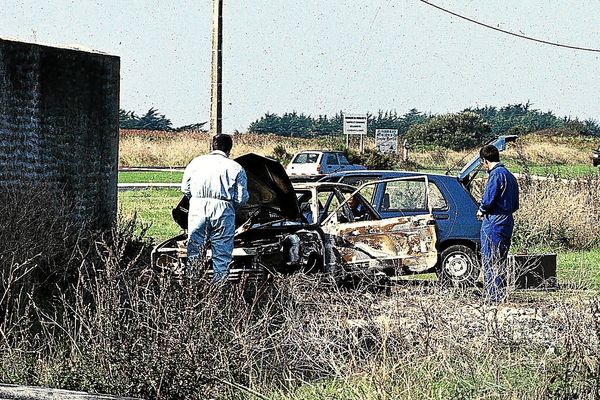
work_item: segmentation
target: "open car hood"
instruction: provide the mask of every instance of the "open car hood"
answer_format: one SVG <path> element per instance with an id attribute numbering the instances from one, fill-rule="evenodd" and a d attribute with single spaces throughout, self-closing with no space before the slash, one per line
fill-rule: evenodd
<path id="1" fill-rule="evenodd" d="M 458 180 L 466 184 L 467 184 L 475 177 L 477 170 L 473 176 L 470 176 L 471 173 L 480 168 L 479 155 L 478 151 L 473 157 L 462 169 L 457 176 Z M 504 135 L 496 138 L 485 143 L 489 145 L 494 145 L 500 152 L 505 151 L 507 143 L 513 142 L 519 137 L 516 135 Z"/>
<path id="2" fill-rule="evenodd" d="M 292 220 L 296 220 L 300 218 L 300 211 L 294 189 L 284 168 L 279 162 L 250 152 L 235 159 L 245 170 L 248 178 L 248 185 L 249 201 L 236 212 L 236 226 L 239 221 L 244 222 L 251 216 L 259 212 L 263 215 L 271 214 L 273 216 Z"/>
<path id="3" fill-rule="evenodd" d="M 251 218 L 256 222 L 277 219 L 297 220 L 301 218 L 299 207 L 293 187 L 282 165 L 277 161 L 252 153 L 234 159 L 245 169 L 247 176 L 247 185 L 249 196 L 248 202 L 236 211 L 236 228 Z M 189 204 L 189 200 L 184 196 L 172 212 L 173 218 L 182 229 L 187 229 L 187 219 Z"/>

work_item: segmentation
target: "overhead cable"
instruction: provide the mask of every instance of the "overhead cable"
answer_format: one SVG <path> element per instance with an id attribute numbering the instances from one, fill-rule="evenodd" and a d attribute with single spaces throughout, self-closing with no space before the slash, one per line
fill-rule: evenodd
<path id="1" fill-rule="evenodd" d="M 426 0 L 418 0 L 424 3 L 439 10 L 481 26 L 497 31 L 517 37 L 528 40 L 549 45 L 583 51 L 594 52 L 600 52 L 600 49 L 582 47 L 563 44 L 544 40 L 535 38 L 509 31 L 496 27 L 484 23 L 446 9 L 441 7 Z"/>

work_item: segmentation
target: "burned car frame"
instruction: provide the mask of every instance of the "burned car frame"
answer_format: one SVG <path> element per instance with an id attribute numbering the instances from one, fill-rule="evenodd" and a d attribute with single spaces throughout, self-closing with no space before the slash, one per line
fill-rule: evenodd
<path id="1" fill-rule="evenodd" d="M 358 188 L 340 183 L 299 183 L 293 186 L 283 168 L 279 162 L 253 154 L 248 154 L 235 159 L 245 168 L 248 178 L 248 190 L 250 198 L 247 204 L 237 210 L 235 242 L 229 280 L 236 281 L 243 277 L 260 279 L 273 272 L 290 273 L 299 271 L 310 272 L 323 272 L 343 275 L 357 271 L 382 272 L 388 275 L 395 275 L 410 272 L 423 272 L 432 268 L 437 263 L 436 236 L 435 223 L 431 212 L 415 216 L 382 219 L 361 193 L 372 189 L 379 181 L 366 183 Z M 153 265 L 175 271 L 183 271 L 187 258 L 187 234 L 183 233 L 156 246 L 152 253 Z M 210 250 L 206 250 L 206 272 L 209 277 L 212 273 L 210 266 Z M 177 215 L 181 226 L 185 225 L 183 212 Z M 428 191 L 427 177 L 423 176 L 423 190 Z"/>

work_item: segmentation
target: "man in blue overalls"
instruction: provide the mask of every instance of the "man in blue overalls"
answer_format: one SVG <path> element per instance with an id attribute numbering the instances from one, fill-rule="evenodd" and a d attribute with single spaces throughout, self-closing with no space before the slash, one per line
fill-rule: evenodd
<path id="1" fill-rule="evenodd" d="M 191 161 L 184 171 L 181 190 L 190 200 L 188 219 L 188 244 L 187 248 L 188 268 L 194 266 L 200 255 L 200 250 L 208 239 L 211 243 L 213 274 L 213 282 L 225 281 L 229 273 L 229 265 L 231 261 L 234 244 L 235 224 L 235 214 L 238 207 L 247 202 L 249 196 L 247 190 L 247 177 L 243 168 L 236 162 L 228 158 L 233 144 L 231 135 L 217 135 L 213 137 L 212 146 L 213 151 L 209 154 L 197 157 Z"/>
<path id="2" fill-rule="evenodd" d="M 506 261 L 510 247 L 514 224 L 513 215 L 519 208 L 519 193 L 518 184 L 514 176 L 500 162 L 498 149 L 492 145 L 487 145 L 480 149 L 480 162 L 487 171 L 489 176 L 477 215 L 478 219 L 482 220 L 481 239 L 482 264 L 484 273 L 484 286 L 491 302 L 502 301 L 506 295 L 505 290 Z"/>

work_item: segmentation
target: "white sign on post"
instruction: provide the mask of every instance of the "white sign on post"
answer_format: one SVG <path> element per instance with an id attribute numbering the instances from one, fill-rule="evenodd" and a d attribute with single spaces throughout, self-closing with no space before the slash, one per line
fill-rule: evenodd
<path id="1" fill-rule="evenodd" d="M 355 134 L 366 135 L 367 133 L 367 114 L 361 114 L 359 115 L 344 115 L 343 127 L 345 135 Z"/>
<path id="2" fill-rule="evenodd" d="M 360 135 L 360 150 L 362 154 L 364 146 L 363 138 L 367 133 L 367 114 L 350 114 L 348 115 L 344 115 L 343 124 L 343 130 L 346 137 L 346 146 L 349 147 L 350 139 L 349 141 L 350 135 Z"/>
<path id="3" fill-rule="evenodd" d="M 382 153 L 389 153 L 398 154 L 398 129 L 376 129 L 375 136 L 375 142 L 377 150 Z"/>

